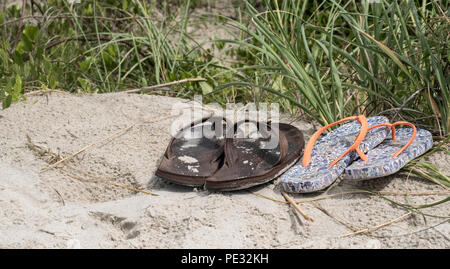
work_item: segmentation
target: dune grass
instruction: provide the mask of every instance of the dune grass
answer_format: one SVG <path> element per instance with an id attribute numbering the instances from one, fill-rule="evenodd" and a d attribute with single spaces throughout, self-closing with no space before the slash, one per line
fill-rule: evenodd
<path id="1" fill-rule="evenodd" d="M 346 116 L 363 113 L 367 115 L 383 114 L 394 120 L 402 119 L 411 121 L 441 137 L 449 133 L 450 118 L 449 67 L 448 55 L 449 47 L 449 3 L 445 1 L 336 1 L 298 1 L 264 0 L 236 4 L 238 19 L 207 13 L 203 18 L 218 24 L 227 30 L 233 38 L 210 40 L 219 53 L 233 60 L 231 64 L 224 64 L 217 54 L 202 48 L 206 41 L 192 38 L 186 28 L 202 22 L 191 14 L 193 9 L 205 3 L 199 0 L 173 4 L 163 1 L 126 0 L 121 2 L 88 0 L 75 5 L 61 0 L 46 1 L 26 1 L 25 11 L 15 4 L 0 13 L 0 75 L 0 94 L 4 107 L 17 100 L 22 94 L 35 88 L 59 88 L 73 92 L 111 92 L 203 76 L 207 80 L 200 83 L 187 83 L 166 94 L 187 97 L 202 93 L 206 100 L 224 103 L 231 101 L 279 102 L 284 111 L 297 112 L 325 124 Z"/>
<path id="2" fill-rule="evenodd" d="M 21 7 L 14 5 L 0 12 L 0 59 L 3 63 L 0 67 L 0 98 L 3 102 L 3 107 L 7 107 L 26 93 L 38 88 L 51 89 L 61 89 L 72 92 L 102 93 L 120 91 L 125 89 L 136 88 L 200 76 L 215 72 L 214 68 L 202 69 L 208 61 L 207 56 L 199 50 L 191 54 L 192 46 L 187 41 L 186 28 L 190 7 L 190 0 L 183 6 L 171 6 L 167 14 L 161 13 L 160 1 L 136 1 L 132 0 L 118 1 L 82 1 L 78 4 L 70 4 L 66 1 L 55 0 L 51 1 L 33 1 L 39 8 L 30 6 L 31 1 L 27 1 L 23 17 Z M 180 93 L 168 93 L 172 95 L 184 94 L 192 96 L 196 93 L 202 93 L 199 83 L 186 83 Z M 19 40 L 17 46 L 13 46 L 15 38 Z M 199 73 L 200 68 L 204 73 Z"/>
<path id="3" fill-rule="evenodd" d="M 381 1 L 375 4 L 364 1 L 292 1 L 264 0 L 267 10 L 260 12 L 247 2 L 246 11 L 250 19 L 248 23 L 236 21 L 228 21 L 230 26 L 238 29 L 244 34 L 241 40 L 219 40 L 237 45 L 244 50 L 252 65 L 244 65 L 240 70 L 245 70 L 246 82 L 239 80 L 225 84 L 221 88 L 238 85 L 244 87 L 257 88 L 280 97 L 287 107 L 296 107 L 323 124 L 331 123 L 342 117 L 363 113 L 368 115 L 381 114 L 389 116 L 391 120 L 406 119 L 441 136 L 448 134 L 450 121 L 449 68 L 448 55 L 449 19 L 443 10 L 449 10 L 448 2 L 438 1 Z"/>

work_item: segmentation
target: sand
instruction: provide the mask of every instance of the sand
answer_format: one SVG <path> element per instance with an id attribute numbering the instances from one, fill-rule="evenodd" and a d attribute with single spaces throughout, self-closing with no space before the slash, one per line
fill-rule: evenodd
<path id="1" fill-rule="evenodd" d="M 298 205 L 314 222 L 307 221 L 286 203 L 278 188 L 277 181 L 243 191 L 223 193 L 174 185 L 156 177 L 154 173 L 170 139 L 169 127 L 174 118 L 169 118 L 172 104 L 183 100 L 169 97 L 131 94 L 75 95 L 59 93 L 51 93 L 41 96 L 29 96 L 26 101 L 13 104 L 10 108 L 0 111 L 0 248 L 450 248 L 450 224 L 447 219 L 410 214 L 404 209 L 376 196 L 354 193 L 339 195 Z M 397 193 L 385 196 L 400 203 L 426 204 L 446 198 L 448 194 L 442 187 L 424 179 L 402 173 L 391 176 L 359 183 L 340 181 L 329 190 L 328 194 L 344 192 L 356 189 Z M 127 131 L 105 142 L 90 147 L 63 165 L 40 172 L 59 157 L 66 157 L 93 143 L 132 125 L 136 124 Z M 438 166 L 446 175 L 450 174 L 450 156 L 442 152 L 431 155 L 427 160 Z M 444 203 L 421 211 L 431 215 L 449 216 L 450 203 Z M 307 138 L 319 127 L 304 120 L 291 123 L 302 130 Z M 368 232 L 341 237 L 346 234 L 387 223 L 403 216 L 399 221 Z M 297 201 L 319 198 L 327 195 L 326 194 L 291 195 Z M 157 194 L 153 195 L 121 188 L 117 184 Z M 291 122 L 285 116 L 282 121 Z M 32 140 L 29 145 L 27 135 Z"/>

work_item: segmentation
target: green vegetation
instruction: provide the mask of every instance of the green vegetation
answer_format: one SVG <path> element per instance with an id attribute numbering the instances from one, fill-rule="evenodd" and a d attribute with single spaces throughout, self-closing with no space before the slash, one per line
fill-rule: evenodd
<path id="1" fill-rule="evenodd" d="M 24 11 L 19 5 L 12 5 L 0 11 L 0 96 L 4 109 L 28 92 L 38 89 L 60 89 L 72 92 L 111 92 L 154 85 L 190 78 L 203 77 L 206 81 L 185 83 L 167 91 L 157 93 L 190 98 L 195 94 L 205 94 L 206 100 L 222 103 L 233 101 L 279 102 L 284 110 L 313 118 L 324 124 L 346 116 L 362 113 L 387 115 L 393 120 L 406 119 L 432 131 L 436 135 L 445 136 L 450 132 L 449 53 L 449 3 L 445 1 L 379 1 L 373 4 L 366 1 L 295 1 L 267 0 L 246 2 L 232 1 L 237 17 L 214 14 L 192 15 L 192 11 L 210 5 L 212 1 L 201 0 L 183 1 L 130 0 L 120 1 L 105 1 L 85 0 L 72 4 L 65 0 L 38 1 L 27 0 Z M 205 22 L 222 27 L 233 39 L 196 40 L 186 28 Z M 202 48 L 208 42 L 214 45 L 208 49 Z"/>
<path id="2" fill-rule="evenodd" d="M 188 78 L 202 76 L 217 72 L 214 67 L 204 68 L 212 56 L 202 51 L 191 52 L 193 48 L 187 41 L 186 28 L 190 4 L 178 8 L 171 6 L 169 14 L 161 14 L 156 8 L 169 9 L 154 3 L 128 0 L 124 1 L 82 1 L 78 4 L 69 4 L 64 0 L 34 1 L 32 6 L 27 2 L 23 23 L 21 23 L 22 10 L 16 5 L 11 6 L 0 14 L 0 58 L 2 63 L 0 67 L 0 99 L 4 100 L 3 107 L 7 107 L 26 93 L 38 89 L 60 89 L 72 92 L 96 92 L 101 93 L 141 87 Z M 187 85 L 175 95 L 191 96 L 195 93 L 201 93 L 201 87 L 197 84 Z"/>
<path id="3" fill-rule="evenodd" d="M 449 10 L 448 1 L 380 1 L 376 4 L 365 1 L 295 1 L 268 0 L 261 1 L 258 11 L 255 7 L 257 1 L 240 4 L 233 2 L 240 19 L 216 15 L 202 18 L 221 24 L 235 38 L 213 40 L 217 55 L 200 47 L 205 41 L 196 42 L 186 30 L 188 25 L 201 23 L 201 19 L 190 16 L 192 9 L 203 6 L 205 1 L 120 1 L 83 1 L 71 4 L 64 0 L 28 1 L 24 11 L 17 5 L 12 5 L 0 13 L 0 75 L 0 97 L 3 101 L 3 107 L 7 107 L 25 93 L 34 89 L 61 89 L 73 92 L 111 92 L 197 77 L 207 78 L 207 82 L 185 84 L 166 94 L 189 97 L 200 92 L 208 96 L 208 101 L 261 101 L 280 102 L 285 110 L 293 112 L 299 110 L 322 123 L 329 123 L 346 116 L 359 113 L 374 114 L 383 113 L 395 118 L 403 117 L 442 136 L 449 132 L 450 125 L 449 60 L 449 19 L 444 12 Z M 236 60 L 229 64 L 222 64 L 217 54 L 225 55 Z"/>
<path id="4" fill-rule="evenodd" d="M 248 4 L 247 9 L 253 28 L 237 22 L 231 22 L 250 38 L 241 40 L 226 40 L 237 44 L 244 49 L 253 66 L 245 62 L 242 69 L 249 70 L 245 82 L 239 81 L 227 85 L 239 85 L 259 88 L 280 96 L 287 106 L 301 107 L 305 113 L 322 123 L 329 123 L 346 116 L 362 113 L 372 114 L 383 113 L 390 115 L 392 120 L 398 119 L 398 115 L 443 135 L 449 133 L 450 123 L 449 63 L 448 59 L 449 45 L 449 18 L 442 12 L 449 10 L 447 1 L 381 1 L 377 4 L 370 4 L 366 1 L 272 1 L 266 0 L 267 10 L 261 13 Z"/>

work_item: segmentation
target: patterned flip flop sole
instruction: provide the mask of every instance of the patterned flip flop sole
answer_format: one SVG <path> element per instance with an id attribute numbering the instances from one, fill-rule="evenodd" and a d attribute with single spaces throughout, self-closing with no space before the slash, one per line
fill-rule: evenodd
<path id="1" fill-rule="evenodd" d="M 316 142 L 312 152 L 310 165 L 303 167 L 301 161 L 296 164 L 284 174 L 281 176 L 280 183 L 283 188 L 286 192 L 297 193 L 308 193 L 324 189 L 331 185 L 343 172 L 350 163 L 358 158 L 358 155 L 354 150 L 345 156 L 333 166 L 329 168 L 329 164 L 347 150 L 353 143 L 361 128 L 360 124 L 355 121 L 350 123 L 345 124 L 331 132 Z M 371 150 L 385 140 L 388 133 L 388 128 L 384 127 L 379 127 L 369 131 L 359 147 L 365 153 Z M 389 121 L 386 117 L 379 116 L 367 118 L 369 127 L 383 123 L 388 123 Z"/>
<path id="2" fill-rule="evenodd" d="M 392 140 L 390 131 L 388 135 L 388 138 L 375 148 L 367 153 L 368 162 L 365 162 L 359 159 L 354 162 L 344 170 L 344 179 L 349 180 L 364 180 L 387 176 L 397 172 L 410 161 L 423 154 L 431 148 L 433 143 L 432 135 L 429 131 L 422 129 L 417 129 L 417 134 L 413 142 L 398 156 L 392 159 L 392 156 L 408 142 L 412 135 L 413 131 L 411 128 L 396 129 L 396 141 Z"/>

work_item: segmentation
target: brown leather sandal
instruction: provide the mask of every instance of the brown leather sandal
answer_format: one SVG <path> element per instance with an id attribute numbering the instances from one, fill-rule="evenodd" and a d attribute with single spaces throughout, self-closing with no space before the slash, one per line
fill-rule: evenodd
<path id="1" fill-rule="evenodd" d="M 193 122 L 179 131 L 176 136 L 171 139 L 159 167 L 156 172 L 156 175 L 169 181 L 177 184 L 194 187 L 203 186 L 206 179 L 214 174 L 220 166 L 223 161 L 224 137 L 224 131 L 226 127 L 223 123 L 226 119 L 219 117 L 208 117 Z M 218 130 L 219 135 L 208 138 L 203 135 L 193 138 L 188 136 L 193 133 L 202 134 L 203 128 L 207 122 L 211 123 L 211 127 L 210 131 L 215 132 L 216 126 L 220 125 L 222 129 Z"/>
<path id="2" fill-rule="evenodd" d="M 262 184 L 271 181 L 280 175 L 294 164 L 300 157 L 305 144 L 302 132 L 292 125 L 279 123 L 279 132 L 278 139 L 279 143 L 277 147 L 273 149 L 262 149 L 261 144 L 268 140 L 261 137 L 257 139 L 241 138 L 226 138 L 224 146 L 224 161 L 222 166 L 210 177 L 206 179 L 205 188 L 209 190 L 226 191 L 239 190 Z M 235 128 L 244 122 L 244 121 L 235 124 Z M 271 124 L 266 122 L 269 132 Z M 270 135 L 275 135 L 277 132 L 270 132 Z M 258 128 L 261 125 L 257 124 Z"/>

